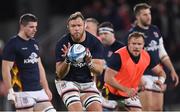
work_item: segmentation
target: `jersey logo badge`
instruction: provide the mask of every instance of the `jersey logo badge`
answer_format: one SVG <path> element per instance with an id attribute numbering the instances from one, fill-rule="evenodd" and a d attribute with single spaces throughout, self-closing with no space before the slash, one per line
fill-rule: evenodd
<path id="1" fill-rule="evenodd" d="M 38 50 L 39 50 L 39 48 L 35 43 L 34 45 L 35 49 Z"/>
<path id="2" fill-rule="evenodd" d="M 151 41 L 147 47 L 145 49 L 148 51 L 154 51 L 158 49 L 159 47 L 158 43 L 154 40 L 151 40 Z"/>
<path id="3" fill-rule="evenodd" d="M 112 57 L 110 56 L 114 53 L 111 51 L 108 52 L 108 57 Z"/>
<path id="4" fill-rule="evenodd" d="M 32 52 L 28 59 L 24 59 L 24 63 L 32 63 L 33 64 L 38 62 L 38 55 L 34 52 Z"/>
<path id="5" fill-rule="evenodd" d="M 25 47 L 20 49 L 24 50 L 27 50 L 29 48 Z"/>
<path id="6" fill-rule="evenodd" d="M 145 33 L 142 33 L 144 34 L 144 38 L 148 38 L 147 34 L 146 36 Z"/>
<path id="7" fill-rule="evenodd" d="M 154 35 L 157 39 L 159 36 L 157 32 L 153 32 Z"/>

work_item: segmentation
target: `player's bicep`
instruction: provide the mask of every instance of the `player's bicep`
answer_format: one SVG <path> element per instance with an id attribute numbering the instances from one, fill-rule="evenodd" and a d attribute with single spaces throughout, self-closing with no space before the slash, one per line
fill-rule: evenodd
<path id="1" fill-rule="evenodd" d="M 2 65 L 3 69 L 2 70 L 5 68 L 11 69 L 13 67 L 14 63 L 13 61 L 2 60 Z"/>
<path id="2" fill-rule="evenodd" d="M 111 74 L 106 77 L 110 77 L 108 76 L 113 77 L 117 74 L 117 71 L 110 68 L 108 66 L 105 72 L 105 74 Z"/>
<path id="3" fill-rule="evenodd" d="M 7 77 L 9 77 L 10 73 L 11 70 L 14 64 L 14 62 L 5 60 L 2 60 L 2 71 L 3 79 L 5 79 L 6 81 Z"/>
<path id="4" fill-rule="evenodd" d="M 57 63 L 56 61 L 56 69 L 57 71 L 60 67 L 62 63 L 62 61 L 58 61 Z"/>
<path id="5" fill-rule="evenodd" d="M 101 64 L 100 65 L 104 63 L 104 60 L 102 59 L 92 59 L 93 63 L 97 64 Z"/>
<path id="6" fill-rule="evenodd" d="M 94 46 L 92 51 L 90 51 L 93 59 L 103 59 L 103 54 L 104 50 L 102 44 L 100 43 L 96 43 L 95 46 Z"/>
<path id="7" fill-rule="evenodd" d="M 43 69 L 44 69 L 42 63 L 40 56 L 38 59 L 38 65 L 40 70 Z"/>
<path id="8" fill-rule="evenodd" d="M 168 56 L 168 55 L 165 49 L 163 41 L 163 40 L 162 36 L 159 40 L 159 56 L 161 60 L 165 57 Z"/>

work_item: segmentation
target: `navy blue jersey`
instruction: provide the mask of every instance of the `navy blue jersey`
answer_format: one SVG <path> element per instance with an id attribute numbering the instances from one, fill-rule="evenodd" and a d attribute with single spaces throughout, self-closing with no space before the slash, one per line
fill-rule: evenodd
<path id="1" fill-rule="evenodd" d="M 72 81 L 81 82 L 79 83 L 91 82 L 92 80 L 91 72 L 90 71 L 88 67 L 85 62 L 84 62 L 77 64 L 73 64 L 70 66 L 70 70 L 67 75 L 63 78 L 63 80 Z M 101 42 L 95 37 L 91 34 L 87 32 L 86 33 L 86 37 L 85 41 L 77 44 L 81 44 L 90 50 L 91 54 L 93 59 L 103 59 L 103 48 Z M 68 42 L 72 45 L 77 43 L 73 41 L 70 35 L 71 34 L 68 34 L 64 36 L 63 35 L 62 39 L 57 42 L 56 49 L 56 62 L 64 61 L 64 59 L 61 55 L 64 53 L 61 50 L 62 47 L 63 49 L 63 44 L 68 45 Z"/>
<path id="2" fill-rule="evenodd" d="M 108 59 L 114 52 L 120 48 L 124 47 L 124 44 L 119 41 L 116 40 L 112 45 L 108 46 L 104 46 L 104 56 L 105 60 L 109 60 Z"/>
<path id="3" fill-rule="evenodd" d="M 145 36 L 145 46 L 146 52 L 147 50 L 150 55 L 152 59 L 151 61 L 156 61 L 153 63 L 160 63 L 159 50 L 159 39 L 163 37 L 162 36 L 160 32 L 160 31 L 157 26 L 153 25 L 150 25 L 148 29 L 143 29 L 136 25 L 135 27 L 131 28 L 128 34 L 129 34 L 136 31 L 143 33 Z M 145 72 L 145 74 L 154 75 L 151 71 L 152 70 L 147 69 Z M 126 43 L 127 41 L 127 36 L 126 38 Z"/>
<path id="4" fill-rule="evenodd" d="M 25 40 L 19 37 L 20 36 L 14 36 L 16 37 L 11 38 L 6 45 L 3 51 L 3 55 L 2 59 L 4 60 L 11 61 L 15 63 L 18 69 L 18 75 L 20 76 L 20 80 L 22 84 L 23 90 L 24 91 L 29 91 L 40 90 L 41 88 L 40 83 L 40 79 L 38 63 L 39 53 L 39 48 L 37 42 L 33 39 Z"/>

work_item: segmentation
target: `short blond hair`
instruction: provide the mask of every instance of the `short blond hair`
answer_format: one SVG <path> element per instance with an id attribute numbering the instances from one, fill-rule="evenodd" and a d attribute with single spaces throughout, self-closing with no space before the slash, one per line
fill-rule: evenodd
<path id="1" fill-rule="evenodd" d="M 74 20 L 78 18 L 81 18 L 84 22 L 84 17 L 81 12 L 77 11 L 79 12 L 76 12 L 70 15 L 67 21 L 67 25 L 69 22 L 69 21 Z"/>
<path id="2" fill-rule="evenodd" d="M 128 43 L 130 39 L 134 38 L 138 38 L 142 37 L 144 41 L 144 39 L 145 37 L 143 33 L 139 32 L 133 32 L 129 34 L 128 39 Z"/>

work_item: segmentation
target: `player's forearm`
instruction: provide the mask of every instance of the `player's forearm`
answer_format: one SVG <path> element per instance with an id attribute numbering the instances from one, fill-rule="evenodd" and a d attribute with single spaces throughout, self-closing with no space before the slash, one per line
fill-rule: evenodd
<path id="1" fill-rule="evenodd" d="M 11 82 L 11 75 L 10 71 L 12 67 L 12 65 L 9 65 L 6 61 L 2 61 L 2 73 L 3 81 L 8 88 L 8 89 L 12 87 Z"/>
<path id="2" fill-rule="evenodd" d="M 171 72 L 175 72 L 175 70 L 171 61 L 164 47 L 163 40 L 163 38 L 160 38 L 159 41 L 159 56 L 161 60 L 161 61 Z"/>
<path id="3" fill-rule="evenodd" d="M 48 83 L 46 77 L 47 76 L 43 76 L 40 82 L 43 89 L 47 90 L 48 89 L 49 89 Z"/>
<path id="4" fill-rule="evenodd" d="M 166 79 L 166 74 L 163 69 L 159 66 L 159 69 L 156 70 L 155 73 L 156 74 L 159 76 L 158 80 L 162 82 L 160 83 L 164 83 Z"/>
<path id="5" fill-rule="evenodd" d="M 166 56 L 169 58 L 167 58 L 163 60 L 162 61 L 163 65 L 165 65 L 171 72 L 175 72 L 175 70 L 172 63 L 171 62 L 170 58 L 169 57 L 170 56 Z"/>
<path id="6" fill-rule="evenodd" d="M 45 73 L 45 72 L 44 68 L 41 68 L 40 71 L 40 83 L 44 90 L 45 88 L 45 90 L 49 89 L 48 83 L 47 80 Z"/>
<path id="7" fill-rule="evenodd" d="M 166 78 L 166 73 L 164 71 L 160 71 L 159 74 L 159 79 L 163 79 L 164 81 L 161 82 L 164 83 L 164 82 Z"/>
<path id="8" fill-rule="evenodd" d="M 109 84 L 113 87 L 120 91 L 126 92 L 127 90 L 128 89 L 124 86 L 123 86 L 120 84 L 113 78 L 114 79 L 110 81 Z"/>
<path id="9" fill-rule="evenodd" d="M 4 84 L 5 84 L 8 89 L 12 88 L 11 81 L 11 74 L 8 72 L 6 72 L 2 71 L 3 79 Z"/>
<path id="10" fill-rule="evenodd" d="M 97 75 L 102 74 L 104 67 L 103 61 L 99 60 L 98 61 L 96 60 L 92 60 L 91 64 L 88 65 L 89 68 L 92 73 L 97 74 Z"/>
<path id="11" fill-rule="evenodd" d="M 40 77 L 40 83 L 42 87 L 46 90 L 47 89 L 49 89 L 48 84 L 46 77 L 46 74 L 43 66 L 40 58 L 38 60 L 38 64 Z"/>
<path id="12" fill-rule="evenodd" d="M 118 83 L 116 79 L 109 74 L 108 74 L 106 75 L 105 76 L 105 82 L 114 88 L 118 90 L 123 91 L 125 92 L 127 88 Z"/>
<path id="13" fill-rule="evenodd" d="M 152 71 L 160 78 L 158 80 L 162 82 L 160 83 L 164 83 L 166 78 L 166 74 L 162 67 L 158 64 L 159 65 L 156 65 L 153 69 L 152 67 Z"/>
<path id="14" fill-rule="evenodd" d="M 117 72 L 107 67 L 105 71 L 104 81 L 108 84 L 114 88 L 118 89 L 116 90 L 124 91 L 124 92 L 128 89 L 124 86 L 123 86 L 120 84 L 118 82 L 115 78 L 115 77 L 117 73 Z"/>
<path id="15" fill-rule="evenodd" d="M 63 62 L 58 62 L 56 65 L 56 71 L 57 77 L 61 79 L 69 72 L 70 68 L 70 63 L 66 63 L 65 61 Z"/>

